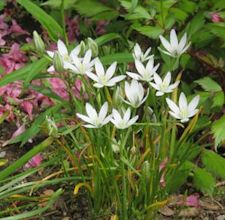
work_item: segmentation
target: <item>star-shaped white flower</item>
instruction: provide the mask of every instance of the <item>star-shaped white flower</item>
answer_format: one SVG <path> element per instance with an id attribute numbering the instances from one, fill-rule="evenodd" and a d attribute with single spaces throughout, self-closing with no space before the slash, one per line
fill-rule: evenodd
<path id="1" fill-rule="evenodd" d="M 125 101 L 124 99 L 125 102 L 135 108 L 139 107 L 142 103 L 144 103 L 148 95 L 148 91 L 145 97 L 144 98 L 145 91 L 144 93 L 144 89 L 141 83 L 140 83 L 136 80 L 132 79 L 131 83 L 125 82 L 125 94 L 127 98 L 130 101 Z"/>
<path id="2" fill-rule="evenodd" d="M 139 60 L 141 62 L 147 61 L 148 60 L 154 57 L 152 56 L 154 55 L 149 55 L 151 51 L 151 47 L 148 48 L 144 54 L 142 50 L 141 49 L 141 48 L 137 42 L 134 47 L 134 51 L 133 54 L 132 54 L 135 60 Z"/>
<path id="3" fill-rule="evenodd" d="M 197 109 L 196 108 L 199 102 L 199 95 L 194 97 L 188 105 L 187 99 L 184 93 L 181 93 L 179 99 L 179 106 L 176 105 L 171 99 L 167 98 L 166 97 L 166 101 L 171 111 L 169 111 L 170 115 L 175 118 L 180 120 L 183 123 L 189 121 L 189 118 L 193 117 L 199 110 Z"/>
<path id="4" fill-rule="evenodd" d="M 73 72 L 77 74 L 85 75 L 86 74 L 92 71 L 95 61 L 95 59 L 91 60 L 92 55 L 92 51 L 89 49 L 85 54 L 83 58 L 78 57 L 76 54 L 72 54 L 71 57 L 72 61 L 72 65 L 71 63 L 67 63 L 66 68 L 71 70 Z"/>
<path id="5" fill-rule="evenodd" d="M 91 128 L 99 128 L 103 126 L 109 122 L 111 117 L 111 115 L 109 115 L 106 117 L 108 110 L 108 104 L 106 101 L 101 108 L 99 114 L 96 111 L 89 103 L 86 103 L 86 107 L 85 105 L 87 115 L 85 115 L 78 113 L 76 114 L 77 116 L 78 117 L 87 123 L 89 124 L 84 125 L 84 127 Z"/>
<path id="6" fill-rule="evenodd" d="M 161 96 L 165 94 L 165 93 L 169 93 L 173 92 L 174 89 L 179 85 L 180 81 L 176 81 L 175 83 L 170 85 L 171 79 L 171 74 L 172 73 L 168 72 L 162 81 L 161 77 L 156 73 L 154 75 L 154 81 L 155 83 L 150 82 L 150 85 L 157 90 L 156 95 L 157 96 Z"/>
<path id="7" fill-rule="evenodd" d="M 116 69 L 117 63 L 115 62 L 111 64 L 109 68 L 105 71 L 103 66 L 100 60 L 98 59 L 96 59 L 95 64 L 95 70 L 96 74 L 95 74 L 91 72 L 87 72 L 87 76 L 97 83 L 94 83 L 94 87 L 99 88 L 101 88 L 105 86 L 109 87 L 114 86 L 117 82 L 121 81 L 126 77 L 125 75 L 121 75 L 113 77 L 114 74 Z"/>
<path id="8" fill-rule="evenodd" d="M 179 43 L 178 40 L 176 33 L 174 29 L 172 29 L 170 33 L 170 42 L 168 41 L 162 36 L 161 35 L 159 36 L 162 44 L 166 50 L 159 48 L 162 52 L 170 56 L 174 57 L 178 57 L 186 51 L 189 47 L 191 43 L 189 42 L 187 45 L 187 34 L 185 33 L 182 37 Z"/>
<path id="9" fill-rule="evenodd" d="M 72 63 L 72 56 L 78 56 L 80 52 L 81 48 L 80 45 L 76 46 L 71 52 L 70 55 L 67 48 L 63 41 L 59 40 L 58 39 L 57 46 L 57 50 L 59 54 L 62 58 L 64 65 L 65 70 L 67 67 L 68 62 L 69 64 Z M 52 59 L 54 56 L 54 52 L 50 51 L 47 51 L 47 53 Z M 55 71 L 54 66 L 50 66 L 48 69 L 49 72 L 51 72 Z"/>
<path id="10" fill-rule="evenodd" d="M 121 116 L 119 112 L 115 109 L 112 110 L 112 118 L 110 119 L 113 124 L 114 124 L 116 128 L 121 129 L 125 129 L 129 127 L 135 123 L 138 119 L 138 116 L 136 116 L 130 119 L 131 115 L 131 111 L 129 107 L 124 114 L 123 117 Z"/>
<path id="11" fill-rule="evenodd" d="M 155 67 L 154 64 L 154 60 L 152 57 L 147 63 L 145 67 L 139 60 L 135 60 L 135 66 L 138 72 L 139 73 L 127 72 L 126 72 L 130 77 L 136 80 L 140 80 L 148 82 L 152 81 L 153 77 L 153 76 L 156 72 L 159 66 L 159 64 L 158 63 Z"/>

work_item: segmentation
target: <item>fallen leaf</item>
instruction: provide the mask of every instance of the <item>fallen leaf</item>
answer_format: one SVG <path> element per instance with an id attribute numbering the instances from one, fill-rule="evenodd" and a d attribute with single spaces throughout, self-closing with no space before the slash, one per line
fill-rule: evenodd
<path id="1" fill-rule="evenodd" d="M 167 206 L 164 206 L 164 207 L 160 209 L 160 213 L 165 216 L 169 217 L 174 215 L 175 214 L 174 210 L 173 210 Z"/>
<path id="2" fill-rule="evenodd" d="M 195 217 L 199 215 L 199 209 L 198 209 L 194 207 L 190 207 L 192 208 L 187 208 L 180 211 L 178 215 L 180 217 Z"/>

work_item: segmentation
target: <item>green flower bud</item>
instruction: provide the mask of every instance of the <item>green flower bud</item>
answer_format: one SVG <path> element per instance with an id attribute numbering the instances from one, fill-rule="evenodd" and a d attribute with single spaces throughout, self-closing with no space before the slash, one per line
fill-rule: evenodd
<path id="1" fill-rule="evenodd" d="M 144 161 L 143 165 L 142 163 L 142 169 L 141 167 L 142 173 L 143 175 L 147 182 L 148 181 L 150 180 L 150 165 L 149 161 Z"/>
<path id="2" fill-rule="evenodd" d="M 58 128 L 54 120 L 48 116 L 46 116 L 47 127 L 49 136 L 56 136 L 54 137 L 58 136 Z"/>
<path id="3" fill-rule="evenodd" d="M 80 55 L 83 56 L 84 55 L 86 50 L 86 46 L 84 41 L 81 41 L 80 44 Z"/>
<path id="4" fill-rule="evenodd" d="M 87 41 L 89 49 L 93 50 L 92 51 L 92 55 L 95 57 L 99 56 L 98 55 L 98 45 L 97 44 L 93 39 L 89 38 L 88 37 Z"/>
<path id="5" fill-rule="evenodd" d="M 33 34 L 33 39 L 35 47 L 36 50 L 40 53 L 44 53 L 45 51 L 45 45 L 42 39 L 38 33 L 36 32 L 38 31 L 34 31 Z"/>
<path id="6" fill-rule="evenodd" d="M 53 58 L 53 65 L 55 69 L 56 72 L 63 72 L 64 70 L 64 66 L 62 56 L 57 52 L 55 52 Z"/>

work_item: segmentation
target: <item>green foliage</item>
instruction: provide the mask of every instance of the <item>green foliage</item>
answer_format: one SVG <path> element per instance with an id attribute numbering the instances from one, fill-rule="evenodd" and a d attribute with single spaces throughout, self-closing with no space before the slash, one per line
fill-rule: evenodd
<path id="1" fill-rule="evenodd" d="M 49 15 L 42 9 L 37 5 L 32 2 L 33 1 L 27 0 L 18 0 L 17 2 L 23 6 L 34 18 L 38 20 L 43 27 L 47 30 L 49 35 L 52 39 L 52 40 L 57 41 L 59 37 L 63 35 L 63 30 L 61 26 Z"/>
<path id="2" fill-rule="evenodd" d="M 195 187 L 200 190 L 204 193 L 211 195 L 213 194 L 216 182 L 215 181 L 215 180 L 211 174 L 212 173 L 210 173 L 204 169 L 197 167 L 196 168 L 194 171 L 194 175 L 193 178 Z"/>
<path id="3" fill-rule="evenodd" d="M 220 119 L 215 121 L 212 126 L 212 130 L 213 136 L 215 140 L 215 143 L 216 147 L 220 144 L 225 141 L 225 131 L 224 127 L 225 123 L 225 116 L 222 116 Z"/>
<path id="4" fill-rule="evenodd" d="M 118 12 L 115 10 L 103 4 L 96 0 L 77 0 L 73 7 L 82 15 L 88 17 L 90 17 L 95 20 L 99 20 L 104 18 L 107 19 L 112 19 L 118 16 Z"/>
<path id="5" fill-rule="evenodd" d="M 137 31 L 146 36 L 153 39 L 157 39 L 159 36 L 160 35 L 164 32 L 162 28 L 155 26 L 157 27 L 149 26 L 150 25 L 146 26 L 139 26 L 133 25 L 132 28 Z"/>
<path id="6" fill-rule="evenodd" d="M 4 86 L 5 85 L 13 82 L 19 80 L 24 80 L 26 87 L 29 83 L 29 82 L 40 74 L 41 76 L 41 71 L 45 70 L 50 61 L 44 57 L 39 60 L 25 66 L 11 73 L 6 75 L 0 79 L 0 86 Z"/>
<path id="7" fill-rule="evenodd" d="M 210 150 L 204 150 L 202 153 L 202 157 L 201 157 L 203 165 L 204 165 L 206 169 L 212 173 L 217 177 L 222 178 L 220 179 L 225 180 L 225 160 L 224 158 L 220 156 L 216 153 Z"/>
<path id="8" fill-rule="evenodd" d="M 201 79 L 194 81 L 197 83 L 206 91 L 213 92 L 217 92 L 222 91 L 222 89 L 220 85 L 216 82 L 210 78 L 209 77 L 205 77 Z"/>

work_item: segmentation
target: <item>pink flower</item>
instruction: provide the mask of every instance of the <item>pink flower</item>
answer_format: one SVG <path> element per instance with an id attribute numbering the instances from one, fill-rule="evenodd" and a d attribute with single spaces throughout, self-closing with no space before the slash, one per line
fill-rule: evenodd
<path id="1" fill-rule="evenodd" d="M 4 14 L 2 15 L 0 15 L 0 28 L 1 30 L 5 30 L 8 29 L 8 25 L 6 24 L 4 20 L 5 16 Z"/>
<path id="2" fill-rule="evenodd" d="M 79 23 L 79 17 L 76 17 L 72 19 L 66 18 L 66 23 L 68 31 L 68 38 L 70 42 L 74 41 L 80 34 Z"/>
<path id="3" fill-rule="evenodd" d="M 199 195 L 197 194 L 193 194 L 195 195 L 191 195 L 186 198 L 186 200 L 185 205 L 195 207 L 199 207 Z"/>
<path id="4" fill-rule="evenodd" d="M 211 20 L 213 23 L 217 23 L 222 21 L 222 19 L 218 13 L 214 12 L 210 14 L 211 18 Z"/>
<path id="5" fill-rule="evenodd" d="M 36 155 L 27 162 L 24 167 L 27 168 L 31 168 L 36 167 L 40 165 L 43 159 L 40 153 Z"/>
<path id="6" fill-rule="evenodd" d="M 34 119 L 33 118 L 32 111 L 33 113 L 33 104 L 29 101 L 25 101 L 27 100 L 23 101 L 22 100 L 21 107 L 28 115 L 30 120 Z"/>
<path id="7" fill-rule="evenodd" d="M 15 20 L 13 18 L 12 22 L 12 26 L 10 28 L 10 32 L 18 34 L 24 34 L 29 35 L 29 33 L 21 28 Z"/>
<path id="8" fill-rule="evenodd" d="M 64 99 L 69 100 L 69 95 L 66 89 L 66 86 L 63 80 L 59 78 L 53 78 L 49 79 L 49 80 L 52 87 L 52 90 L 59 96 Z"/>
<path id="9" fill-rule="evenodd" d="M 17 43 L 13 43 L 13 45 L 12 45 L 9 53 L 4 55 L 6 56 L 5 57 L 9 58 L 17 62 L 26 62 L 27 60 L 27 58 L 23 52 L 21 52 L 20 47 L 21 46 Z"/>

